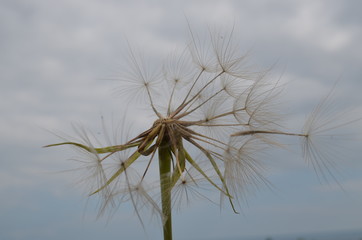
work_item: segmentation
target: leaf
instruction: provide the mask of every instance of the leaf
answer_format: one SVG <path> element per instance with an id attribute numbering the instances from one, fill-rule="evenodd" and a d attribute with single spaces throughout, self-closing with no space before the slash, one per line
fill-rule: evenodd
<path id="1" fill-rule="evenodd" d="M 49 147 L 65 145 L 72 145 L 83 149 L 91 153 L 96 153 L 100 154 L 116 152 L 125 150 L 126 149 L 134 147 L 140 144 L 139 143 L 139 142 L 140 141 L 129 144 L 121 145 L 116 145 L 102 148 L 98 148 L 88 147 L 82 144 L 74 142 L 65 142 L 54 144 L 52 144 L 44 146 L 45 147 Z"/>

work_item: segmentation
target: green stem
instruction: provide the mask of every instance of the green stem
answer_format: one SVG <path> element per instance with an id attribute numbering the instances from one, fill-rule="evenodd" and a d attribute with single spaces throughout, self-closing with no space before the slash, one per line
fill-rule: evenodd
<path id="1" fill-rule="evenodd" d="M 171 198 L 171 151 L 170 146 L 167 140 L 163 139 L 159 148 L 158 147 L 159 157 L 159 161 L 160 179 L 162 210 L 163 214 L 165 218 L 165 221 L 163 226 L 163 230 L 164 240 L 172 240 L 172 231 Z"/>

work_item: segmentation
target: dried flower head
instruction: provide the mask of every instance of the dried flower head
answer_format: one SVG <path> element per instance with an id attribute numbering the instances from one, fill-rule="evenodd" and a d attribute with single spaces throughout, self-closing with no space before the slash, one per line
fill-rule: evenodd
<path id="1" fill-rule="evenodd" d="M 190 30 L 190 42 L 185 50 L 171 54 L 160 69 L 151 69 L 143 57 L 131 48 L 128 55 L 129 65 L 121 78 L 122 85 L 118 90 L 123 97 L 141 102 L 152 111 L 154 118 L 153 124 L 140 133 L 130 137 L 122 142 L 104 147 L 95 146 L 87 137 L 85 132 L 80 132 L 85 141 L 81 143 L 70 141 L 47 146 L 71 145 L 87 153 L 91 161 L 87 168 L 90 178 L 95 178 L 96 184 L 92 186 L 89 195 L 100 194 L 103 201 L 100 208 L 101 212 L 108 207 L 118 206 L 125 201 L 130 201 L 134 206 L 137 216 L 141 219 L 140 209 L 148 207 L 161 216 L 165 239 L 171 239 L 171 210 L 173 205 L 181 206 L 180 200 L 188 201 L 195 197 L 208 198 L 197 190 L 203 189 L 205 184 L 221 193 L 222 199 L 226 198 L 236 213 L 235 203 L 244 198 L 248 188 L 267 182 L 263 175 L 263 166 L 256 154 L 271 146 L 278 147 L 283 146 L 275 137 L 279 135 L 298 137 L 304 139 L 303 147 L 305 157 L 308 161 L 312 161 L 318 170 L 325 164 L 325 156 L 319 153 L 314 144 L 315 136 L 331 126 L 332 122 L 319 126 L 319 116 L 321 109 L 316 110 L 307 122 L 303 132 L 299 133 L 288 132 L 281 129 L 280 116 L 274 111 L 275 100 L 281 89 L 278 85 L 278 81 L 271 81 L 268 77 L 269 71 L 254 71 L 247 62 L 247 53 L 240 53 L 233 36 L 233 31 L 226 34 L 212 33 L 208 42 L 201 39 Z M 159 166 L 159 179 L 155 180 L 151 171 L 155 163 Z"/>

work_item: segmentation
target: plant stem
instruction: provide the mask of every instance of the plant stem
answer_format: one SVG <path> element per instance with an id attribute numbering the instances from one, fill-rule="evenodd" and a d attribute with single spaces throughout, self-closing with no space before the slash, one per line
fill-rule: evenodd
<path id="1" fill-rule="evenodd" d="M 171 152 L 169 142 L 164 138 L 161 143 L 160 147 L 158 148 L 159 158 L 160 183 L 161 191 L 162 211 L 165 219 L 163 229 L 164 240 L 172 240 L 172 231 L 171 198 Z"/>

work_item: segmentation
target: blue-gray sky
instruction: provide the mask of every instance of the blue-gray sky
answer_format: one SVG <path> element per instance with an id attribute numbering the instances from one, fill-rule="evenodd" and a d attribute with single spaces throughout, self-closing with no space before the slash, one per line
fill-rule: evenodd
<path id="1" fill-rule="evenodd" d="M 161 233 L 159 224 L 146 222 L 147 227 L 145 233 L 131 209 L 123 208 L 108 222 L 107 218 L 96 221 L 96 212 L 93 201 L 87 202 L 84 192 L 73 184 L 75 178 L 71 172 L 60 172 L 72 168 L 72 151 L 66 148 L 44 149 L 40 146 L 59 141 L 51 132 L 71 132 L 71 123 L 81 123 L 97 132 L 100 124 L 100 115 L 106 115 L 121 119 L 125 101 L 111 93 L 115 82 L 103 80 L 115 74 L 124 61 L 122 55 L 127 49 L 127 40 L 135 44 L 151 59 L 157 61 L 176 48 L 182 48 L 187 40 L 187 20 L 195 32 L 203 31 L 210 26 L 221 27 L 235 25 L 235 32 L 242 41 L 239 46 L 251 49 L 252 62 L 266 68 L 277 62 L 276 72 L 282 74 L 282 82 L 289 82 L 281 99 L 290 114 L 289 126 L 299 126 L 313 107 L 333 86 L 336 80 L 340 79 L 336 89 L 336 96 L 340 105 L 355 108 L 354 117 L 362 116 L 362 69 L 362 1 L 205 1 L 117 1 L 77 0 L 49 1 L 1 0 L 0 5 L 0 152 L 0 239 L 7 239 L 117 239 L 160 239 Z M 222 239 L 252 235 L 270 236 L 277 234 L 337 230 L 362 229 L 362 173 L 361 150 L 362 124 L 358 123 L 347 129 L 352 133 L 359 133 L 359 140 L 349 141 L 342 148 L 346 154 L 337 162 L 335 175 L 343 189 L 335 182 L 319 182 L 312 169 L 294 151 L 273 153 L 268 160 L 270 169 L 268 178 L 274 186 L 273 190 L 263 187 L 248 197 L 241 214 L 235 215 L 229 207 L 220 212 L 219 207 L 208 202 L 198 201 L 174 214 L 174 239 Z M 132 112 L 134 125 L 142 127 L 143 120 Z"/>

